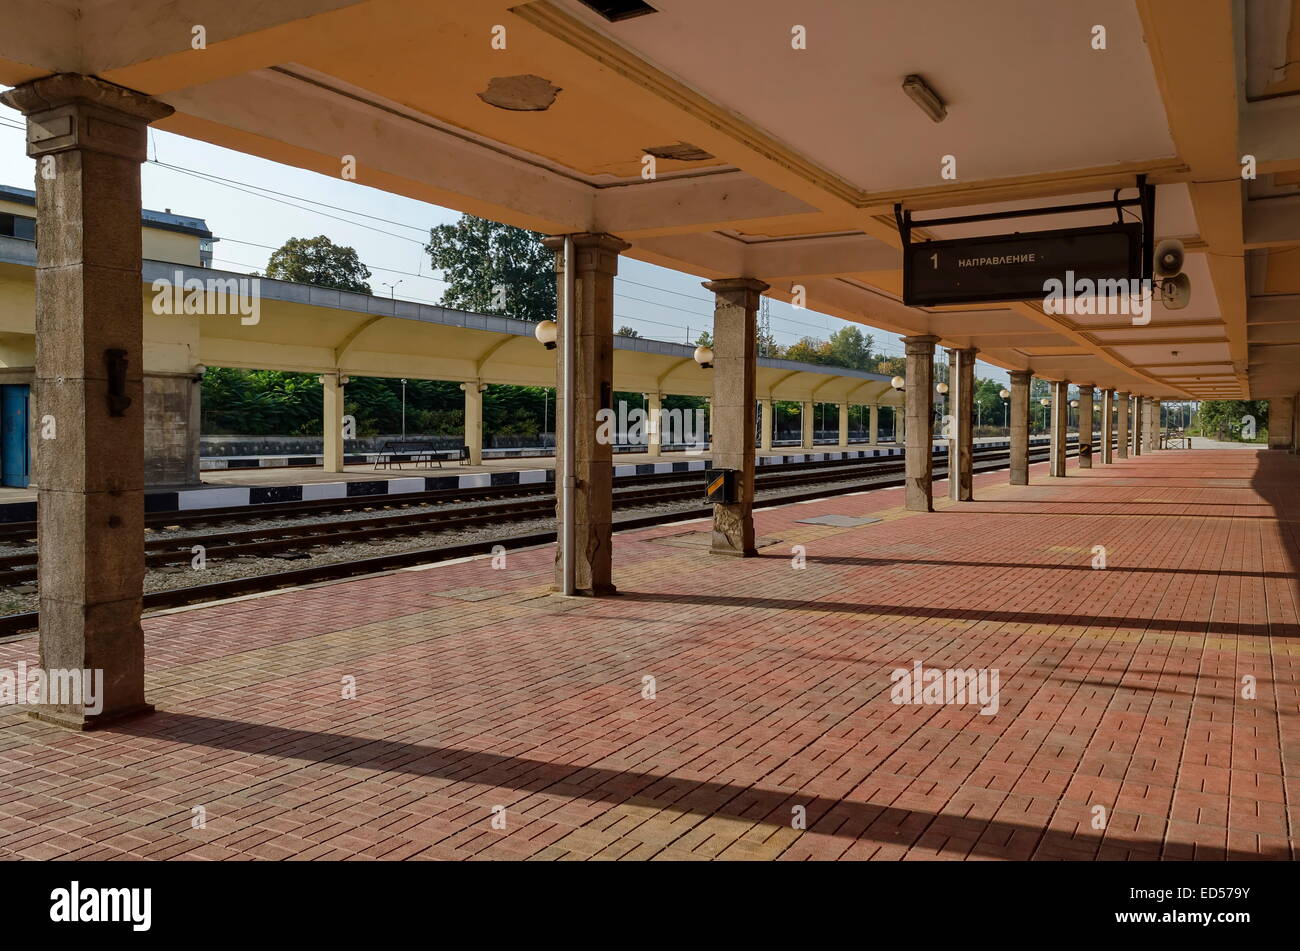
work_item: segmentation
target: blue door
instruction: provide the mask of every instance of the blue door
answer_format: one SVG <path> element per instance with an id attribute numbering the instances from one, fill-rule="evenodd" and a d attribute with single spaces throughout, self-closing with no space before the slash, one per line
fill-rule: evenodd
<path id="1" fill-rule="evenodd" d="M 26 488 L 29 482 L 29 457 L 28 424 L 29 384 L 9 384 L 0 386 L 0 467 L 2 474 L 0 481 L 4 486 Z"/>

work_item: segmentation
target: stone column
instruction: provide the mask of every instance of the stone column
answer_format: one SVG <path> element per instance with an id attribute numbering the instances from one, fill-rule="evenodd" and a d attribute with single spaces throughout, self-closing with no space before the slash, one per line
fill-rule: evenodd
<path id="1" fill-rule="evenodd" d="M 838 447 L 847 447 L 849 443 L 849 404 L 845 402 L 838 403 Z"/>
<path id="2" fill-rule="evenodd" d="M 1079 468 L 1092 468 L 1094 447 L 1093 442 L 1094 433 L 1093 424 L 1094 388 L 1092 384 L 1084 383 L 1079 385 L 1079 393 L 1078 422 L 1079 432 L 1078 454 Z"/>
<path id="3" fill-rule="evenodd" d="M 1111 464 L 1113 460 L 1113 450 L 1112 445 L 1114 437 L 1113 415 L 1114 409 L 1114 391 L 1110 389 L 1102 390 L 1101 457 L 1102 464 Z"/>
<path id="4" fill-rule="evenodd" d="M 880 408 L 878 404 L 872 404 L 869 408 L 869 445 L 874 446 L 878 444 Z"/>
<path id="5" fill-rule="evenodd" d="M 815 404 L 811 401 L 804 401 L 801 405 L 800 421 L 801 425 L 801 447 L 805 452 L 813 449 L 815 442 Z"/>
<path id="6" fill-rule="evenodd" d="M 1162 431 L 1161 412 L 1162 402 L 1158 400 L 1150 400 L 1148 404 L 1148 425 L 1146 426 L 1148 451 L 1155 451 L 1161 449 L 1161 439 Z"/>
<path id="7" fill-rule="evenodd" d="M 54 438 L 39 440 L 34 465 L 38 488 L 39 658 L 41 669 L 102 672 L 102 690 L 93 701 L 44 705 L 32 715 L 72 729 L 86 729 L 153 710 L 144 695 L 144 646 L 140 620 L 144 565 L 144 440 L 143 335 L 140 164 L 146 157 L 147 126 L 173 112 L 170 106 L 102 80 L 70 73 L 41 78 L 1 94 L 0 100 L 27 115 L 27 155 L 36 159 L 37 269 L 35 283 L 36 383 L 42 414 L 54 418 Z"/>
<path id="8" fill-rule="evenodd" d="M 774 399 L 765 397 L 761 402 L 761 426 L 760 449 L 765 452 L 770 452 L 772 448 L 774 425 Z"/>
<path id="9" fill-rule="evenodd" d="M 476 380 L 460 384 L 460 388 L 464 393 L 464 443 L 469 449 L 469 462 L 473 465 L 481 465 L 483 457 L 483 391 L 487 386 Z"/>
<path id="10" fill-rule="evenodd" d="M 1049 474 L 1054 477 L 1064 477 L 1066 473 L 1066 458 L 1068 438 L 1068 393 L 1069 381 L 1052 381 L 1052 402 L 1050 407 L 1051 435 L 1050 463 Z"/>
<path id="11" fill-rule="evenodd" d="M 1130 394 L 1126 392 L 1117 392 L 1116 397 L 1117 427 L 1116 440 L 1116 451 L 1118 459 L 1127 459 L 1129 455 L 1130 403 Z"/>
<path id="12" fill-rule="evenodd" d="M 574 376 L 575 432 L 574 499 L 576 591 L 595 596 L 614 593 L 612 578 L 612 442 L 598 438 L 600 409 L 612 410 L 613 328 L 614 278 L 617 272 L 619 254 L 631 245 L 604 232 L 573 234 L 575 275 L 574 331 L 576 341 Z M 562 451 L 565 407 L 563 360 L 566 344 L 561 313 L 557 318 L 559 325 L 556 354 L 558 382 L 556 410 L 557 428 L 557 519 L 564 481 L 568 478 Z M 563 307 L 564 282 L 564 236 L 543 238 L 543 245 L 556 253 L 558 304 Z M 562 552 L 556 545 L 556 587 L 563 588 Z"/>
<path id="13" fill-rule="evenodd" d="M 1291 398 L 1275 398 L 1269 400 L 1268 449 L 1276 449 L 1287 450 L 1292 448 L 1293 415 L 1295 399 Z"/>
<path id="14" fill-rule="evenodd" d="M 342 373 L 326 373 L 318 378 L 322 385 L 323 471 L 337 473 L 344 471 L 344 434 L 343 417 L 345 413 L 345 382 L 347 378 Z"/>
<path id="15" fill-rule="evenodd" d="M 764 282 L 748 278 L 737 278 L 703 283 L 715 296 L 713 343 L 714 354 L 712 460 L 714 468 L 736 470 L 736 501 L 732 504 L 714 504 L 711 553 L 744 556 L 756 555 L 753 526 L 755 397 L 757 347 L 756 316 L 762 293 L 769 288 Z"/>
<path id="16" fill-rule="evenodd" d="M 192 372 L 147 372 L 143 374 L 145 431 L 144 436 L 145 484 L 149 488 L 199 485 L 200 479 L 201 373 Z"/>
<path id="17" fill-rule="evenodd" d="M 658 393 L 648 394 L 647 403 L 647 418 L 645 425 L 647 440 L 647 451 L 650 456 L 660 456 L 662 452 L 661 416 L 663 405 L 663 395 Z"/>
<path id="18" fill-rule="evenodd" d="M 1143 443 L 1145 404 L 1145 399 L 1139 396 L 1133 396 L 1133 456 L 1140 456 L 1143 452 Z"/>
<path id="19" fill-rule="evenodd" d="M 950 350 L 950 395 L 952 410 L 952 437 L 949 443 L 949 497 L 955 501 L 973 501 L 973 473 L 974 371 L 976 348 Z"/>
<path id="20" fill-rule="evenodd" d="M 906 483 L 906 508 L 914 511 L 933 512 L 932 493 L 932 462 L 933 366 L 934 347 L 940 338 L 928 335 L 902 337 L 906 350 L 905 416 L 906 422 L 905 469 Z"/>
<path id="21" fill-rule="evenodd" d="M 1027 370 L 1010 371 L 1010 403 L 1009 414 L 1010 436 L 1010 485 L 1029 485 L 1029 424 L 1030 402 L 1029 394 L 1032 372 Z"/>

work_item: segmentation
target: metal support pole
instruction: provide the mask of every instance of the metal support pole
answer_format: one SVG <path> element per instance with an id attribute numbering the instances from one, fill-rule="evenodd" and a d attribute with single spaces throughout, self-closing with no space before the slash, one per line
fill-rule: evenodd
<path id="1" fill-rule="evenodd" d="M 565 476 L 562 492 L 562 524 L 561 528 L 563 589 L 564 596 L 573 596 L 576 592 L 576 564 L 573 555 L 575 540 L 575 523 L 574 500 L 576 484 L 575 468 L 576 464 L 575 439 L 576 416 L 574 394 L 576 353 L 574 300 L 576 283 L 573 238 L 566 234 L 564 242 L 564 289 L 562 338 L 564 342 L 563 365 L 564 406 L 565 416 L 563 431 L 563 465 Z"/>

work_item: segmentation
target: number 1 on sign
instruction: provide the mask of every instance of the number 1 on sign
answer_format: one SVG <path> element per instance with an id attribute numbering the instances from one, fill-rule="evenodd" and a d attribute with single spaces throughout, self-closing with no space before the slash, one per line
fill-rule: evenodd
<path id="1" fill-rule="evenodd" d="M 931 254 L 933 269 L 937 269 L 939 262 L 939 257 L 937 252 Z"/>

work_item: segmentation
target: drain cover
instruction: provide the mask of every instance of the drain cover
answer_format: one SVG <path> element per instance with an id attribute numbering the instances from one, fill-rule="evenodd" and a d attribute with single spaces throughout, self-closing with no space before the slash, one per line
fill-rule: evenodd
<path id="1" fill-rule="evenodd" d="M 881 521 L 882 519 L 875 517 L 857 517 L 832 514 L 827 514 L 799 520 L 799 524 L 813 524 L 840 527 L 853 527 Z"/>
<path id="2" fill-rule="evenodd" d="M 664 536 L 653 539 L 654 543 L 676 547 L 697 548 L 709 548 L 712 544 L 712 535 L 711 531 L 693 531 L 670 536 Z M 756 537 L 755 542 L 755 548 L 760 549 L 777 544 L 782 540 L 772 537 Z"/>

